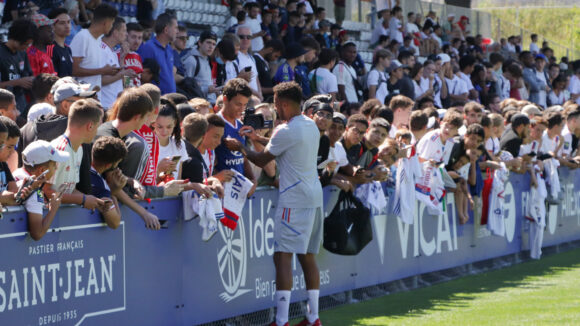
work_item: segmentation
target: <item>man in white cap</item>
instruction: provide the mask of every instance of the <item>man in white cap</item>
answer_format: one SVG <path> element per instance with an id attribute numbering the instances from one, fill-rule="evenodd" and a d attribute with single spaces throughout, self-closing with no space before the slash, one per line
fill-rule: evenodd
<path id="1" fill-rule="evenodd" d="M 36 180 L 31 187 L 33 190 L 28 198 L 24 199 L 23 204 L 28 216 L 28 226 L 31 237 L 35 240 L 39 240 L 48 231 L 53 220 L 60 205 L 60 199 L 59 194 L 53 194 L 50 198 L 48 215 L 43 216 L 43 207 L 45 203 L 45 196 L 41 188 L 34 189 L 47 180 L 49 180 L 55 173 L 57 163 L 66 162 L 69 158 L 69 153 L 56 150 L 56 148 L 46 141 L 42 140 L 38 140 L 30 144 L 22 153 L 24 163 L 22 167 L 15 170 L 13 175 L 19 187 L 29 178 L 35 178 Z M 37 178 L 45 173 L 43 177 Z"/>

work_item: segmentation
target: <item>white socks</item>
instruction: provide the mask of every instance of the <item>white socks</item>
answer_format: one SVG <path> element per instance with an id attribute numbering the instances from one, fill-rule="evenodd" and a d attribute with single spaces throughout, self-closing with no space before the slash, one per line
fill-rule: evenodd
<path id="1" fill-rule="evenodd" d="M 288 321 L 289 308 L 291 291 L 281 290 L 276 290 L 276 303 L 277 307 L 276 318 L 276 322 L 277 326 L 284 326 Z M 318 303 L 316 306 L 318 307 Z"/>
<path id="2" fill-rule="evenodd" d="M 319 300 L 319 290 L 308 290 L 308 303 L 309 311 L 307 317 L 309 323 L 313 323 L 319 318 L 318 314 Z"/>

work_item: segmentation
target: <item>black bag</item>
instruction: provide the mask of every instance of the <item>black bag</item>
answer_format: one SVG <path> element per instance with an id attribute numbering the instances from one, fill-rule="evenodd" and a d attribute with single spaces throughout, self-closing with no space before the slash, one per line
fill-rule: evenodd
<path id="1" fill-rule="evenodd" d="M 187 77 L 182 80 L 182 82 L 176 85 L 176 92 L 182 94 L 186 96 L 188 100 L 194 98 L 199 98 L 197 97 L 205 98 L 205 96 L 197 82 L 192 78 L 191 77 Z"/>
<path id="2" fill-rule="evenodd" d="M 350 192 L 341 191 L 338 201 L 330 215 L 324 221 L 324 239 L 323 244 L 324 248 L 330 252 L 341 255 L 356 255 L 373 239 L 370 215 L 370 210 L 366 207 Z"/>

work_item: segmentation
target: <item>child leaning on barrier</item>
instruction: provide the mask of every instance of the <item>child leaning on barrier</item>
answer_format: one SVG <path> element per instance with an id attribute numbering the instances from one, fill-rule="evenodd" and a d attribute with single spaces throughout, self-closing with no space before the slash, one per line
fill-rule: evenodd
<path id="1" fill-rule="evenodd" d="M 61 203 L 61 193 L 57 192 L 53 193 L 48 203 L 48 213 L 43 217 L 43 210 L 45 203 L 45 197 L 42 187 L 45 181 L 51 179 L 55 172 L 57 162 L 66 162 L 69 158 L 69 154 L 63 151 L 59 151 L 48 142 L 42 140 L 38 140 L 28 145 L 22 153 L 23 167 L 14 171 L 14 176 L 19 187 L 28 184 L 31 190 L 29 196 L 23 194 L 20 198 L 27 213 L 29 234 L 35 240 L 40 240 L 46 233 L 49 229 L 52 222 Z"/>

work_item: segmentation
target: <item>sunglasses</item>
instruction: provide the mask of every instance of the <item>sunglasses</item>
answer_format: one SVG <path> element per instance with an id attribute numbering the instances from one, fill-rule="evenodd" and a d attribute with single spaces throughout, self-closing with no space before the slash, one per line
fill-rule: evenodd
<path id="1" fill-rule="evenodd" d="M 251 40 L 251 35 L 239 35 L 237 36 L 241 39 Z"/>
<path id="2" fill-rule="evenodd" d="M 330 113 L 328 113 L 324 111 L 319 111 L 315 113 L 317 114 L 316 115 L 322 118 L 328 119 L 329 120 L 333 118 L 333 115 Z"/>

